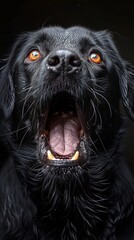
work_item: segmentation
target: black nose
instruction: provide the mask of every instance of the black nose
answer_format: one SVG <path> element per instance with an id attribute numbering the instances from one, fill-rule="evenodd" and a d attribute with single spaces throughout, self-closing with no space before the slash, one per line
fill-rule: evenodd
<path id="1" fill-rule="evenodd" d="M 56 51 L 51 53 L 48 57 L 46 65 L 48 69 L 49 69 L 55 72 L 59 72 L 63 70 L 68 73 L 73 73 L 79 71 L 81 68 L 81 61 L 79 57 L 75 52 L 68 50 L 58 50 Z"/>

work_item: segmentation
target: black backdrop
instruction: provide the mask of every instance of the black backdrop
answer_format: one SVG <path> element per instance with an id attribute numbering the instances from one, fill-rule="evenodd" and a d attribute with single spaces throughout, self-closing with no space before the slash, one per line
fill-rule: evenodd
<path id="1" fill-rule="evenodd" d="M 19 1 L 19 0 L 14 2 L 12 1 L 7 2 L 3 0 L 3 4 L 0 10 L 0 58 L 3 58 L 7 54 L 12 46 L 12 44 L 17 35 L 22 32 L 34 30 L 44 26 L 59 25 L 65 27 L 73 25 L 79 25 L 91 28 L 96 30 L 100 30 L 107 29 L 112 33 L 118 48 L 122 57 L 127 60 L 134 65 L 134 1 L 125 1 L 121 2 L 116 1 L 74 0 L 25 0 Z M 126 155 L 131 168 L 134 170 L 134 124 L 129 120 L 128 130 L 127 134 L 125 138 L 125 146 L 124 151 Z"/>

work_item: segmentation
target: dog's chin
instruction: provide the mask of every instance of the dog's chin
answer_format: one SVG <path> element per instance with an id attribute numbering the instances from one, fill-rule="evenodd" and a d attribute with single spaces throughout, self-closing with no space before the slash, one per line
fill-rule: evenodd
<path id="1" fill-rule="evenodd" d="M 72 166 L 81 165 L 85 162 L 86 158 L 86 153 L 87 155 L 85 144 L 86 146 L 86 134 L 84 126 L 83 114 L 75 98 L 69 94 L 65 92 L 60 92 L 51 97 L 51 100 L 47 101 L 42 104 L 42 108 L 41 113 L 39 117 L 38 134 L 38 158 L 40 162 L 46 165 L 61 166 L 67 166 L 65 167 Z"/>

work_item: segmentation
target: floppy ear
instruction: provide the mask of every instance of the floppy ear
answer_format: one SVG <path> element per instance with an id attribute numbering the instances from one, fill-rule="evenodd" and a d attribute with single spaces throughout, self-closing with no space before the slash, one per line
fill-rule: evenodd
<path id="1" fill-rule="evenodd" d="M 134 68 L 132 65 L 125 61 L 121 58 L 115 43 L 113 39 L 112 33 L 106 30 L 102 31 L 99 31 L 100 39 L 99 39 L 102 45 L 107 46 L 107 51 L 109 55 L 113 61 L 116 67 L 117 75 L 118 73 L 120 91 L 123 104 L 126 111 L 126 112 L 131 119 L 134 120 Z"/>
<path id="2" fill-rule="evenodd" d="M 0 78 L 0 110 L 3 112 L 4 116 L 6 119 L 10 117 L 14 107 L 15 98 L 15 94 L 14 89 L 13 82 L 10 70 L 9 69 L 8 62 L 2 70 L 1 69 Z"/>
<path id="3" fill-rule="evenodd" d="M 14 90 L 15 84 L 13 80 L 13 79 L 15 75 L 15 70 L 14 68 L 16 59 L 19 54 L 19 51 L 22 45 L 24 45 L 26 40 L 27 40 L 28 34 L 26 33 L 22 33 L 17 36 L 13 44 L 7 60 L 5 60 L 6 62 L 2 68 L 0 70 L 0 111 L 4 113 L 4 117 L 9 118 L 11 115 L 14 108 L 15 100 L 15 88 Z"/>
<path id="4" fill-rule="evenodd" d="M 119 75 L 119 82 L 121 95 L 123 104 L 126 111 L 129 117 L 133 120 L 134 120 L 134 68 L 129 64 L 125 62 L 123 62 L 123 66 L 121 70 L 120 68 Z"/>
<path id="5" fill-rule="evenodd" d="M 124 107 L 128 116 L 133 120 L 134 120 L 134 68 L 131 64 L 126 61 L 124 61 L 121 57 L 115 44 L 113 40 L 113 38 L 112 34 L 107 31 L 104 31 L 105 35 L 104 36 L 105 39 L 104 40 L 108 48 L 108 50 L 116 66 L 116 69 L 118 73 L 119 80 L 119 84 L 122 101 Z M 111 48 L 111 52 L 110 50 Z"/>

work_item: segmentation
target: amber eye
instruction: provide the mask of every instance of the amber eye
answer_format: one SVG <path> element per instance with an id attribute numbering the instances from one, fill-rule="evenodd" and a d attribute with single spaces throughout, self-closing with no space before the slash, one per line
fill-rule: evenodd
<path id="1" fill-rule="evenodd" d="M 89 60 L 93 62 L 98 64 L 102 62 L 102 59 L 100 54 L 96 52 L 92 52 L 90 55 Z"/>
<path id="2" fill-rule="evenodd" d="M 37 50 L 33 50 L 28 54 L 27 59 L 30 61 L 34 61 L 38 60 L 41 56 L 40 52 Z"/>

